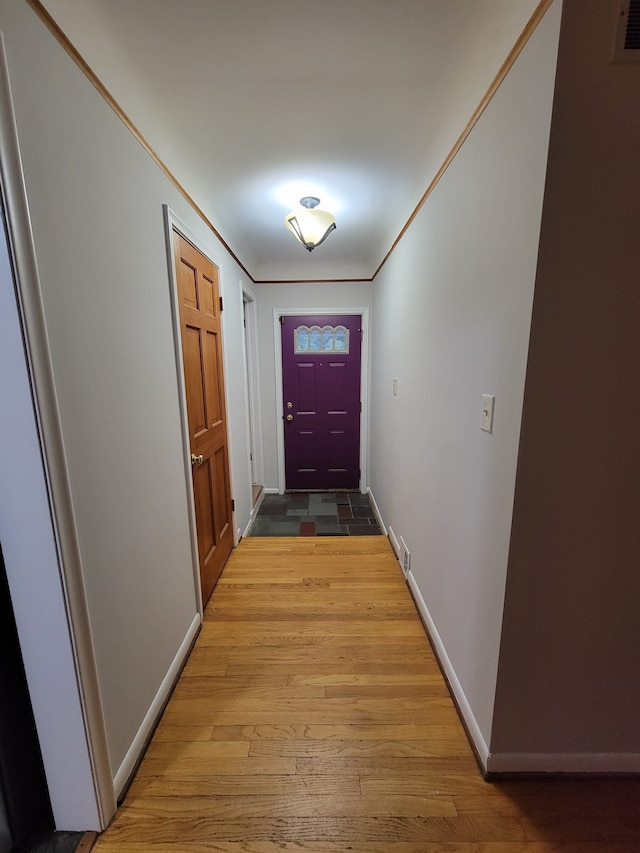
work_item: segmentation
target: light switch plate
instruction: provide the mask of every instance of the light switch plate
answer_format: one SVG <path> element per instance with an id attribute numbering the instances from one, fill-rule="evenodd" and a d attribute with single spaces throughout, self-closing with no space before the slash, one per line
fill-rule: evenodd
<path id="1" fill-rule="evenodd" d="M 393 378 L 392 385 L 392 391 L 394 396 L 398 396 L 398 378 Z"/>
<path id="2" fill-rule="evenodd" d="M 493 426 L 493 420 L 495 399 L 495 395 L 483 395 L 482 400 L 482 412 L 481 429 L 492 434 Z"/>

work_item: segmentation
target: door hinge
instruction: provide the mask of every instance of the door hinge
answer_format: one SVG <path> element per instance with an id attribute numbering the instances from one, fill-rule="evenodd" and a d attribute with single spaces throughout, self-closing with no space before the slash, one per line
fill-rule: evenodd
<path id="1" fill-rule="evenodd" d="M 285 318 L 282 314 L 279 318 L 280 325 L 284 325 L 285 319 Z"/>
<path id="2" fill-rule="evenodd" d="M 223 303 L 223 297 L 221 296 L 219 298 L 220 310 L 221 312 L 224 310 Z"/>
<path id="3" fill-rule="evenodd" d="M 235 511 L 235 500 L 232 499 L 231 502 L 231 507 L 232 511 Z"/>

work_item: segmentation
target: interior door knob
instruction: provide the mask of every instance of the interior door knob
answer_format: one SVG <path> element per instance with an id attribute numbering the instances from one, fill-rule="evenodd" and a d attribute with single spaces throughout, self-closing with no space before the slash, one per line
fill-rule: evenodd
<path id="1" fill-rule="evenodd" d="M 288 414 L 286 418 L 286 420 L 290 422 L 293 421 L 294 417 L 293 414 Z"/>
<path id="2" fill-rule="evenodd" d="M 204 457 L 201 453 L 200 455 L 191 454 L 191 463 L 193 467 L 197 464 L 201 464 L 200 465 L 204 463 Z"/>

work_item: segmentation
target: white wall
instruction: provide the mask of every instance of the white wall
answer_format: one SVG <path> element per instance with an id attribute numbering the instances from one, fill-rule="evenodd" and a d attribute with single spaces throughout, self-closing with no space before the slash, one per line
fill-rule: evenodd
<path id="1" fill-rule="evenodd" d="M 236 501 L 236 527 L 244 528 L 251 510 L 243 384 L 241 271 L 48 32 L 25 3 L 0 4 L 0 29 L 4 32 L 52 358 L 113 773 L 122 772 L 132 760 L 130 749 L 197 613 L 189 529 L 162 206 L 166 202 L 189 227 L 220 268 L 225 305 L 223 325 L 231 442 L 231 471 Z"/>
<path id="2" fill-rule="evenodd" d="M 278 489 L 277 446 L 277 434 L 282 413 L 281 389 L 276 387 L 276 355 L 273 310 L 313 313 L 317 311 L 369 308 L 371 304 L 371 285 L 367 283 L 332 282 L 294 285 L 257 285 L 255 289 L 257 296 L 259 351 L 259 381 L 261 392 L 261 421 L 264 455 L 265 488 Z"/>
<path id="3" fill-rule="evenodd" d="M 490 737 L 530 319 L 533 294 L 553 88 L 560 4 L 555 3 L 524 49 L 499 90 L 374 285 L 372 355 L 371 486 L 386 523 L 404 538 L 412 554 L 412 576 L 426 605 L 466 711 L 480 751 L 486 753 Z M 496 396 L 494 429 L 491 435 L 480 430 L 482 394 Z M 392 378 L 399 378 L 398 397 L 392 395 Z"/>
<path id="4" fill-rule="evenodd" d="M 640 688 L 638 610 L 640 599 L 640 452 L 639 366 L 640 362 L 639 218 L 640 178 L 640 65 L 611 65 L 618 3 L 598 0 L 565 0 L 563 15 L 526 389 L 492 748 L 495 769 L 509 769 L 525 755 L 532 755 L 539 768 L 550 770 L 640 771 Z"/>

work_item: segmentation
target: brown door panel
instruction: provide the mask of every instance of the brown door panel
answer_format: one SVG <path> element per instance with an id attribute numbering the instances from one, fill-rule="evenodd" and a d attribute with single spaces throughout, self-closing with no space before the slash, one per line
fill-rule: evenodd
<path id="1" fill-rule="evenodd" d="M 187 410 L 192 461 L 193 487 L 203 604 L 207 602 L 233 545 L 233 519 L 231 505 L 221 332 L 219 289 L 217 268 L 178 233 L 174 231 L 174 257 L 177 278 Z"/>

